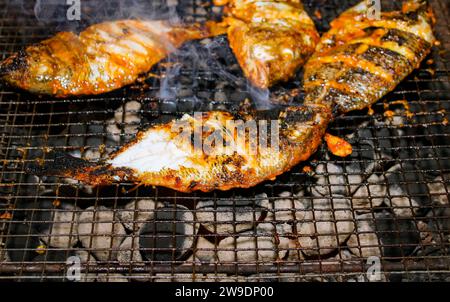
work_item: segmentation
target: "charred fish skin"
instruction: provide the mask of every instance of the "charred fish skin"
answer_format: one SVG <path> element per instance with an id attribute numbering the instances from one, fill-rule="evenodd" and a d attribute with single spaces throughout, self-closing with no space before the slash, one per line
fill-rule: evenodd
<path id="1" fill-rule="evenodd" d="M 315 53 L 305 65 L 304 84 L 306 95 L 305 104 L 324 104 L 328 106 L 336 106 L 340 113 L 364 109 L 377 101 L 392 90 L 421 63 L 430 52 L 435 40 L 433 33 L 433 16 L 425 1 L 412 0 L 404 2 L 402 11 L 387 12 L 381 13 L 381 20 L 371 19 L 366 16 L 368 9 L 365 1 L 345 12 L 331 23 L 331 30 L 324 34 L 316 49 Z"/>
<path id="2" fill-rule="evenodd" d="M 312 20 L 305 11 L 300 0 L 271 1 L 267 0 L 233 0 L 225 2 L 216 0 L 216 4 L 226 4 L 226 21 L 229 25 L 228 32 L 228 38 L 232 49 L 245 75 L 255 87 L 268 88 L 278 83 L 287 81 L 293 77 L 298 69 L 303 66 L 306 61 L 313 52 L 319 39 L 319 35 Z"/>
<path id="3" fill-rule="evenodd" d="M 73 178 L 86 184 L 101 186 L 124 182 L 131 182 L 139 185 L 167 187 L 181 192 L 224 190 L 236 188 L 249 188 L 267 180 L 272 180 L 310 157 L 320 146 L 326 129 L 332 115 L 327 107 L 312 105 L 308 107 L 290 107 L 280 111 L 276 118 L 278 119 L 278 148 L 274 149 L 271 144 L 258 148 L 257 152 L 251 152 L 249 137 L 240 141 L 235 131 L 230 132 L 226 123 L 243 117 L 224 112 L 210 112 L 197 116 L 185 115 L 182 119 L 166 124 L 155 126 L 144 132 L 138 134 L 136 140 L 125 146 L 103 163 L 93 163 L 63 155 L 59 155 L 42 167 L 34 168 L 28 172 L 40 175 L 49 175 Z M 206 130 L 201 134 L 202 148 L 196 152 L 192 137 L 181 139 L 178 125 L 181 121 L 185 127 L 196 129 L 196 122 L 206 126 Z M 235 143 L 234 148 L 227 152 L 220 148 L 213 148 L 206 152 L 205 144 L 210 138 L 212 132 L 223 138 L 226 146 L 230 141 Z M 262 118 L 256 114 L 245 114 L 245 123 L 256 122 Z"/>
<path id="4" fill-rule="evenodd" d="M 12 55 L 0 64 L 0 77 L 11 85 L 34 93 L 50 95 L 61 97 L 85 95 L 94 95 L 112 91 L 135 82 L 139 76 L 150 70 L 152 66 L 160 61 L 187 41 L 204 38 L 211 35 L 207 28 L 196 24 L 190 25 L 173 25 L 165 21 L 120 20 L 92 25 L 78 35 L 71 32 L 60 32 L 51 38 L 29 47 Z"/>

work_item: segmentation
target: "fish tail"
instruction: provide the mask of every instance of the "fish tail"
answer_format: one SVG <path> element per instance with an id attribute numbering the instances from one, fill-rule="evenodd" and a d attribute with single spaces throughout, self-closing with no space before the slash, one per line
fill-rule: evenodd
<path id="1" fill-rule="evenodd" d="M 26 168 L 27 173 L 33 174 L 39 176 L 50 176 L 72 178 L 80 181 L 86 184 L 95 186 L 102 185 L 108 185 L 113 183 L 131 180 L 133 173 L 130 169 L 112 168 L 109 164 L 105 164 L 97 162 L 92 162 L 79 158 L 74 157 L 65 153 L 59 152 L 49 153 L 48 159 L 42 164 L 32 164 Z"/>

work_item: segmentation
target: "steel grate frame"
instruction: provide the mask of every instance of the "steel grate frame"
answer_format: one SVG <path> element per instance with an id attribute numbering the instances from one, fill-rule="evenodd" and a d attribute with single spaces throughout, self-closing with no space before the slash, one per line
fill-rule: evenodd
<path id="1" fill-rule="evenodd" d="M 450 47 L 449 4 L 442 0 L 430 0 L 437 19 L 435 30 L 439 42 L 426 62 L 393 92 L 372 107 L 373 114 L 369 115 L 367 110 L 338 117 L 328 131 L 350 141 L 355 151 L 349 158 L 342 159 L 331 156 L 324 145 L 311 160 L 276 179 L 251 189 L 225 192 L 182 194 L 162 188 L 136 188 L 131 184 L 101 188 L 91 188 L 67 180 L 49 177 L 40 179 L 25 173 L 25 166 L 39 158 L 46 160 L 44 151 L 50 149 L 92 159 L 104 157 L 134 137 L 138 130 L 183 114 L 216 109 L 231 109 L 251 94 L 224 37 L 189 43 L 153 69 L 147 81 L 105 95 L 61 100 L 31 95 L 0 83 L 0 279 L 51 281 L 69 281 L 67 259 L 79 259 L 83 281 L 368 281 L 366 271 L 374 264 L 367 259 L 380 260 L 382 271 L 380 281 L 450 281 L 450 206 L 449 202 L 450 130 L 448 123 L 450 104 Z M 75 24 L 61 21 L 56 7 L 54 19 L 36 20 L 32 3 L 23 4 L 19 1 L 0 1 L 0 47 L 2 60 L 25 45 L 42 40 L 63 29 L 80 29 L 97 19 L 115 19 L 114 7 Z M 356 1 L 308 0 L 304 4 L 321 32 L 326 30 L 330 21 Z M 221 10 L 205 0 L 169 1 L 174 11 L 187 21 L 200 21 L 220 17 Z M 296 79 L 271 91 L 276 95 L 301 87 L 301 72 Z M 149 1 L 152 10 L 166 11 L 166 1 Z M 302 101 L 302 91 L 293 101 Z"/>

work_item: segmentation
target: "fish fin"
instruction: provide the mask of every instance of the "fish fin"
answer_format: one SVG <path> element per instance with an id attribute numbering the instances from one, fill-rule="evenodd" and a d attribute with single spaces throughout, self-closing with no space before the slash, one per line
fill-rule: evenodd
<path id="1" fill-rule="evenodd" d="M 75 174 L 76 171 L 80 171 L 85 169 L 89 167 L 94 167 L 96 164 L 83 159 L 74 157 L 68 154 L 61 152 L 51 152 L 46 156 L 47 160 L 42 163 L 35 163 L 31 164 L 26 168 L 26 172 L 32 174 L 39 176 L 66 176 L 69 174 Z"/>

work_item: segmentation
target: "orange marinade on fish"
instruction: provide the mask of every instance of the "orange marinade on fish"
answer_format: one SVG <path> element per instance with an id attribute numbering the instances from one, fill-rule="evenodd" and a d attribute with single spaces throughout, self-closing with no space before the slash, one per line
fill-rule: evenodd
<path id="1" fill-rule="evenodd" d="M 276 1 L 260 0 L 230 0 L 228 1 L 215 1 L 215 5 L 227 5 L 225 11 L 226 16 L 225 21 L 229 25 L 228 32 L 229 43 L 245 75 L 252 84 L 260 88 L 268 88 L 278 83 L 290 80 L 298 69 L 302 66 L 313 52 L 319 39 L 319 35 L 312 20 L 304 9 L 300 0 L 280 0 Z"/>
<path id="2" fill-rule="evenodd" d="M 288 107 L 278 113 L 270 112 L 264 114 L 260 112 L 239 114 L 239 116 L 226 112 L 215 111 L 204 113 L 199 116 L 186 115 L 179 119 L 166 124 L 158 125 L 138 134 L 135 140 L 121 149 L 104 162 L 95 163 L 73 158 L 67 155 L 56 156 L 54 160 L 45 163 L 43 167 L 36 167 L 29 171 L 42 175 L 52 175 L 72 178 L 91 185 L 109 185 L 114 183 L 129 182 L 141 185 L 166 187 L 183 192 L 199 191 L 228 190 L 234 188 L 249 188 L 267 180 L 271 180 L 309 158 L 321 144 L 328 123 L 331 119 L 331 113 L 327 108 L 320 106 L 300 107 Z M 244 117 L 245 126 L 270 120 L 278 121 L 278 126 L 269 128 L 259 127 L 250 135 L 238 136 L 239 128 L 229 128 L 227 122 L 239 120 Z M 197 129 L 199 124 L 204 129 L 201 133 L 200 150 L 195 145 L 195 139 L 192 132 L 188 137 L 183 134 L 186 129 Z M 279 137 L 272 146 L 272 139 L 267 139 L 270 143 L 257 142 L 258 149 L 254 149 L 255 144 L 250 138 L 260 137 Z M 211 139 L 221 137 L 225 143 L 217 141 Z M 219 147 L 224 145 L 233 147 L 227 150 Z"/>
<path id="3" fill-rule="evenodd" d="M 211 35 L 207 26 L 174 24 L 164 21 L 121 20 L 92 25 L 78 35 L 71 32 L 60 32 L 53 37 L 19 51 L 8 58 L 0 64 L 0 77 L 12 85 L 34 93 L 53 95 L 59 97 L 99 94 L 109 92 L 135 82 L 141 74 L 149 71 L 151 67 L 182 45 L 185 41 L 204 38 Z"/>
<path id="4" fill-rule="evenodd" d="M 432 14 L 424 1 L 412 0 L 404 2 L 402 11 L 383 12 L 380 19 L 369 19 L 367 15 L 368 7 L 365 1 L 346 11 L 331 23 L 331 29 L 323 35 L 314 54 L 305 65 L 304 82 L 306 97 L 305 104 L 323 104 L 329 106 L 336 106 L 340 113 L 364 109 L 376 102 L 393 89 L 421 63 L 431 51 L 435 39 L 432 28 L 433 22 Z"/>

